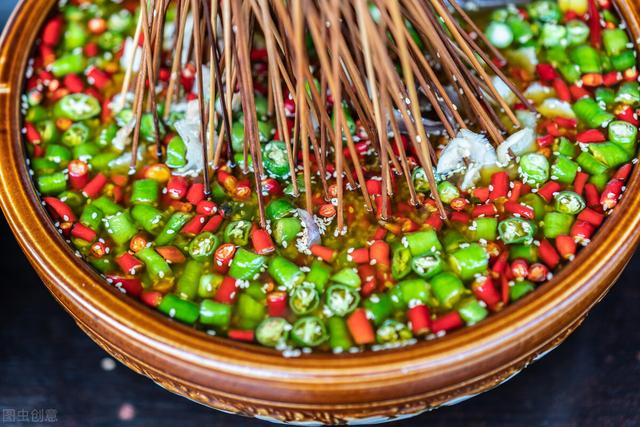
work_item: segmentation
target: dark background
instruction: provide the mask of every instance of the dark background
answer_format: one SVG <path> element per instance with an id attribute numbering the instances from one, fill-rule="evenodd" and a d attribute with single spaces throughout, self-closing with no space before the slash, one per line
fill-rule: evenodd
<path id="1" fill-rule="evenodd" d="M 0 298 L 0 408 L 6 418 L 0 420 L 0 425 L 119 426 L 256 426 L 269 424 L 224 414 L 204 407 L 170 393 L 119 364 L 112 370 L 105 369 L 107 354 L 84 335 L 48 292 L 26 260 L 15 241 L 4 218 L 0 215 L 0 270 L 2 274 Z M 484 426 L 640 426 L 640 315 L 640 255 L 636 255 L 610 294 L 598 305 L 580 328 L 560 347 L 507 383 L 492 391 L 455 406 L 441 409 L 393 426 L 443 425 Z M 58 420 L 55 424 L 34 422 L 30 412 L 34 410 L 54 409 Z M 16 0 L 0 0 L 0 28 L 4 23 Z M 29 410 L 29 421 L 21 423 L 8 421 L 12 413 L 5 410 Z"/>

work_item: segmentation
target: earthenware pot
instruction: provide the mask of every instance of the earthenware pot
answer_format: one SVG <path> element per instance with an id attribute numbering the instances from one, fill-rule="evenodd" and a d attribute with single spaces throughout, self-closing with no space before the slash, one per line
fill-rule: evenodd
<path id="1" fill-rule="evenodd" d="M 6 27 L 0 50 L 0 198 L 4 213 L 26 255 L 49 290 L 88 335 L 115 358 L 169 390 L 216 409 L 269 420 L 304 423 L 367 423 L 402 418 L 445 405 L 449 405 L 495 387 L 559 344 L 580 324 L 594 304 L 604 296 L 629 260 L 638 242 L 640 219 L 640 171 L 635 168 L 622 201 L 586 249 L 581 251 L 575 260 L 541 288 L 484 322 L 433 341 L 425 341 L 403 349 L 340 355 L 314 354 L 288 360 L 275 351 L 207 335 L 172 321 L 118 292 L 75 255 L 56 230 L 37 196 L 28 172 L 21 136 L 20 101 L 26 65 L 39 29 L 56 0 L 22 0 Z M 622 9 L 636 40 L 640 39 L 640 4 L 633 0 L 627 0 Z"/>

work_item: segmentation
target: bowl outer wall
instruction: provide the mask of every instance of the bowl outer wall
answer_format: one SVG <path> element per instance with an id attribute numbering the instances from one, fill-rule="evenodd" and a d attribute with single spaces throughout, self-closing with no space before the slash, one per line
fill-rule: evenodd
<path id="1" fill-rule="evenodd" d="M 640 219 L 640 171 L 635 167 L 625 196 L 590 244 L 571 263 L 540 289 L 476 326 L 452 333 L 444 338 L 396 350 L 339 355 L 314 354 L 288 359 L 271 350 L 207 335 L 173 321 L 129 298 L 125 298 L 76 256 L 54 227 L 38 197 L 28 172 L 21 135 L 20 101 L 25 68 L 38 32 L 26 30 L 40 28 L 56 0 L 22 0 L 4 30 L 0 50 L 0 201 L 5 215 L 24 252 L 52 294 L 94 340 L 121 361 L 171 390 L 218 409 L 291 421 L 317 420 L 333 422 L 378 415 L 400 415 L 434 407 L 458 397 L 479 392 L 497 385 L 543 352 L 555 346 L 579 324 L 591 307 L 603 297 L 629 260 L 638 242 Z M 636 40 L 640 39 L 640 6 L 627 0 L 620 5 Z"/>

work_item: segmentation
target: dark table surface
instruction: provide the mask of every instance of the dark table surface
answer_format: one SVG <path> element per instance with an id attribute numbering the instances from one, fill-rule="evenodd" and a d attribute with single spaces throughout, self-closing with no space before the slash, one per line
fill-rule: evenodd
<path id="1" fill-rule="evenodd" d="M 0 425 L 111 426 L 255 426 L 268 424 L 217 412 L 172 394 L 110 359 L 107 354 L 84 335 L 48 292 L 26 260 L 15 241 L 4 219 L 0 215 L 0 271 L 4 272 L 0 297 L 0 408 L 3 412 Z M 637 254 L 608 296 L 598 305 L 580 328 L 559 348 L 499 388 L 453 407 L 444 408 L 394 425 L 399 426 L 429 425 L 496 426 L 640 426 L 640 282 L 640 254 Z M 0 27 L 16 1 L 0 0 Z"/>

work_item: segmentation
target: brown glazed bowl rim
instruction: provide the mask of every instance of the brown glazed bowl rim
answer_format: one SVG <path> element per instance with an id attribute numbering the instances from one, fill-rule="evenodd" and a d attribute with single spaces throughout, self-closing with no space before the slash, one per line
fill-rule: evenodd
<path id="1" fill-rule="evenodd" d="M 143 360 L 147 367 L 168 359 L 172 362 L 162 368 L 168 375 L 178 378 L 186 371 L 213 372 L 244 385 L 243 394 L 248 401 L 288 402 L 289 407 L 298 403 L 315 403 L 318 398 L 314 391 L 319 383 L 325 389 L 321 404 L 336 406 L 355 402 L 364 405 L 376 398 L 391 401 L 457 387 L 493 372 L 498 372 L 515 360 L 525 360 L 550 343 L 602 298 L 631 256 L 640 236 L 636 231 L 640 223 L 640 168 L 634 168 L 625 196 L 589 245 L 578 254 L 575 260 L 539 289 L 525 298 L 477 325 L 452 333 L 442 338 L 399 349 L 351 354 L 311 354 L 296 358 L 285 358 L 276 351 L 208 335 L 172 321 L 128 297 L 124 297 L 79 258 L 57 232 L 36 193 L 26 165 L 21 132 L 20 102 L 25 67 L 37 34 L 48 12 L 57 2 L 53 0 L 21 0 L 4 30 L 0 50 L 0 201 L 5 215 L 24 252 L 56 298 L 83 325 L 94 331 L 108 331 L 120 340 L 133 341 L 155 356 Z M 627 1 L 620 7 L 637 41 L 640 37 L 638 7 Z M 230 396 L 239 394 L 236 385 L 222 381 L 211 386 Z M 283 384 L 293 384 L 299 393 L 280 394 Z M 198 381 L 187 374 L 193 384 Z"/>

